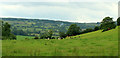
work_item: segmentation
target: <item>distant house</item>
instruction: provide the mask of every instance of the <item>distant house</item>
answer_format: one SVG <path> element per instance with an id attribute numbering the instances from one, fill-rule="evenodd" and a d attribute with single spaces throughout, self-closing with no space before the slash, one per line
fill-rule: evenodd
<path id="1" fill-rule="evenodd" d="M 82 31 L 86 30 L 87 29 L 82 29 Z"/>

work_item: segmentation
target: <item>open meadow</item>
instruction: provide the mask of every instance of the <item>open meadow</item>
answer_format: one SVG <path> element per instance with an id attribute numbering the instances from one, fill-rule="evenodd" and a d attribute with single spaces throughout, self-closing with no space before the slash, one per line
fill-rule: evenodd
<path id="1" fill-rule="evenodd" d="M 49 39 L 51 40 L 43 39 L 36 39 L 38 40 L 32 39 L 33 38 L 31 37 L 28 38 L 30 38 L 32 38 L 30 40 L 25 40 L 26 36 L 18 36 L 16 37 L 20 39 L 14 40 L 2 40 L 2 55 L 5 56 L 118 56 L 118 27 L 115 27 L 117 28 L 108 31 L 102 32 L 102 30 L 100 30 L 96 31 L 83 34 L 75 36 L 69 37 L 65 37 L 67 38 L 59 40 L 57 39 Z M 27 39 L 28 37 L 27 35 Z"/>

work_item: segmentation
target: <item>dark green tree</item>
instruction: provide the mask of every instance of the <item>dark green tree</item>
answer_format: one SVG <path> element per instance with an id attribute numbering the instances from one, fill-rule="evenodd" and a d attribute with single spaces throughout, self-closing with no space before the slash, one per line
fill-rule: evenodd
<path id="1" fill-rule="evenodd" d="M 40 33 L 40 39 L 45 39 L 47 35 L 44 33 Z"/>
<path id="2" fill-rule="evenodd" d="M 80 27 L 79 27 L 75 24 L 71 24 L 69 28 L 68 29 L 67 34 L 66 32 L 67 36 L 71 36 L 76 35 L 80 33 Z"/>
<path id="3" fill-rule="evenodd" d="M 53 33 L 53 32 L 54 31 L 50 30 L 48 32 L 48 38 L 50 38 L 51 40 Z"/>
<path id="4" fill-rule="evenodd" d="M 16 40 L 16 35 L 15 35 L 11 33 L 10 35 L 10 39 Z"/>
<path id="5" fill-rule="evenodd" d="M 112 19 L 114 18 L 106 17 L 102 20 L 101 24 L 102 23 L 114 22 L 113 21 Z"/>
<path id="6" fill-rule="evenodd" d="M 120 16 L 117 20 L 117 25 L 120 26 Z"/>
<path id="7" fill-rule="evenodd" d="M 110 29 L 114 29 L 116 26 L 115 22 L 112 20 L 114 18 L 106 17 L 102 20 L 100 27 L 100 28 L 104 30 L 105 29 L 106 30 Z"/>
<path id="8" fill-rule="evenodd" d="M 48 30 L 48 31 L 40 34 L 40 39 L 45 39 L 50 38 L 51 40 L 53 33 L 53 31 L 52 30 Z"/>
<path id="9" fill-rule="evenodd" d="M 38 35 L 37 37 L 36 35 L 34 39 L 39 39 Z"/>
<path id="10" fill-rule="evenodd" d="M 65 38 L 66 36 L 65 32 L 59 32 L 59 35 L 61 38 Z"/>
<path id="11" fill-rule="evenodd" d="M 9 25 L 6 21 L 6 23 L 2 22 L 2 39 L 16 39 L 16 36 L 15 35 L 11 33 L 10 26 L 11 28 L 10 23 Z"/>
<path id="12" fill-rule="evenodd" d="M 85 33 L 92 32 L 94 30 L 92 28 L 88 28 L 81 33 Z"/>
<path id="13" fill-rule="evenodd" d="M 95 26 L 94 31 L 95 31 L 99 30 L 99 26 Z"/>
<path id="14" fill-rule="evenodd" d="M 2 36 L 4 36 L 9 37 L 11 33 L 10 26 L 11 25 L 6 22 L 5 25 L 3 22 L 2 25 Z"/>

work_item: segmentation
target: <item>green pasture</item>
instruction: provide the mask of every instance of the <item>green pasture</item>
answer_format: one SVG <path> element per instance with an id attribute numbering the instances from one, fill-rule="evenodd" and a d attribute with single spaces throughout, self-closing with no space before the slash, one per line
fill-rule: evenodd
<path id="1" fill-rule="evenodd" d="M 118 54 L 118 27 L 115 29 L 114 29 L 104 32 L 101 31 L 103 30 L 100 30 L 88 33 L 75 36 L 69 37 L 66 38 L 61 40 L 56 39 L 46 40 L 48 39 L 43 39 L 33 40 L 35 39 L 26 40 L 23 38 L 33 38 L 29 36 L 17 36 L 17 39 L 19 40 L 3 40 L 2 43 L 2 55 L 5 56 L 117 56 Z"/>

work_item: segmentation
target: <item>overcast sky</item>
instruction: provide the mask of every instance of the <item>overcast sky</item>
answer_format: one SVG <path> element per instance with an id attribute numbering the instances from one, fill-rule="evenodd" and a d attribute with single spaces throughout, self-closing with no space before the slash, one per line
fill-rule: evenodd
<path id="1" fill-rule="evenodd" d="M 32 18 L 50 19 L 51 20 L 60 20 L 74 22 L 100 22 L 104 17 L 109 16 L 114 18 L 115 21 L 118 15 L 118 4 L 117 0 L 116 2 L 35 2 L 31 1 L 33 2 L 0 2 L 0 17 L 17 17 Z"/>

